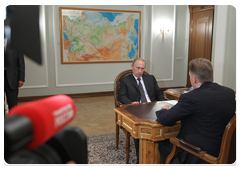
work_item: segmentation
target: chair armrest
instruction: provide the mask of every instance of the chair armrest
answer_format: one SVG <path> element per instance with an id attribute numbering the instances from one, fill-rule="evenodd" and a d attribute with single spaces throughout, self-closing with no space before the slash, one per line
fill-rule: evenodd
<path id="1" fill-rule="evenodd" d="M 200 148 L 190 143 L 183 139 L 180 139 L 179 142 L 180 145 L 185 148 L 192 151 L 193 152 L 197 154 L 200 154 L 203 150 Z"/>
<path id="2" fill-rule="evenodd" d="M 175 145 L 187 151 L 187 150 L 191 150 L 190 151 L 195 153 L 196 154 L 201 154 L 202 151 L 204 151 L 200 148 L 183 139 L 174 138 L 170 138 L 170 142 Z"/>
<path id="3" fill-rule="evenodd" d="M 119 108 L 120 107 L 121 107 L 122 104 L 119 100 L 117 104 Z"/>
<path id="4" fill-rule="evenodd" d="M 175 137 L 174 138 L 170 138 L 170 142 L 174 145 L 175 145 L 180 148 L 200 158 L 201 159 L 202 159 L 207 162 L 217 164 L 215 163 L 219 163 L 219 158 L 217 158 L 207 153 L 200 148 L 190 143 L 183 139 L 179 139 Z"/>

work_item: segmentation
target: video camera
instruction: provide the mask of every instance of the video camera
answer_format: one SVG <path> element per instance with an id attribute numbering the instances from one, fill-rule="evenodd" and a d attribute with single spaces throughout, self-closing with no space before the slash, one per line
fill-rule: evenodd
<path id="1" fill-rule="evenodd" d="M 30 102 L 13 107 L 6 116 L 4 122 L 4 157 L 6 162 L 10 164 L 64 164 L 73 161 L 78 164 L 88 164 L 87 147 L 87 139 L 81 128 L 70 126 L 66 126 L 69 122 L 73 120 L 76 114 L 76 108 L 74 103 L 70 97 L 63 95 L 58 95 Z"/>
<path id="2" fill-rule="evenodd" d="M 71 126 L 67 126 L 41 146 L 35 149 L 29 150 L 22 148 L 18 151 L 12 153 L 8 151 L 12 146 L 8 146 L 12 141 L 8 141 L 7 135 L 4 136 L 5 139 L 4 142 L 5 153 L 5 161 L 10 164 L 65 164 L 69 162 L 69 161 L 73 161 L 77 164 L 88 164 L 87 151 L 87 146 L 86 137 L 82 130 L 79 128 Z M 15 121 L 22 121 L 16 119 L 19 119 L 15 117 L 16 120 L 11 120 L 5 119 L 5 126 L 10 126 Z M 23 128 L 18 131 L 26 130 L 23 124 Z M 15 133 L 14 131 L 9 133 Z"/>

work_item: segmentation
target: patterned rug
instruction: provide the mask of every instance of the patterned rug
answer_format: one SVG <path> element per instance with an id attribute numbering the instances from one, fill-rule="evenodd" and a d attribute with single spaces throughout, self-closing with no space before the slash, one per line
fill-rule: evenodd
<path id="1" fill-rule="evenodd" d="M 111 133 L 88 136 L 87 138 L 88 146 L 88 163 L 91 164 L 126 164 L 126 138 L 123 132 L 120 132 L 119 139 L 119 146 L 117 150 L 116 147 L 116 133 Z M 137 160 L 135 147 L 134 144 L 133 139 L 134 138 L 130 137 L 130 147 L 129 160 L 129 164 L 135 164 Z"/>

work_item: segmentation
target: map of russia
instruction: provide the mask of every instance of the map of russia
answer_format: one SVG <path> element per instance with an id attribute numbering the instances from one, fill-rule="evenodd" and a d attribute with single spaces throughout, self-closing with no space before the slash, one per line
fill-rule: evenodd
<path id="1" fill-rule="evenodd" d="M 117 12 L 106 12 L 92 11 L 76 10 L 78 11 L 73 13 L 64 12 L 62 16 L 62 53 L 64 62 L 94 61 L 116 61 L 131 60 L 139 57 L 139 17 L 140 19 L 139 13 Z"/>

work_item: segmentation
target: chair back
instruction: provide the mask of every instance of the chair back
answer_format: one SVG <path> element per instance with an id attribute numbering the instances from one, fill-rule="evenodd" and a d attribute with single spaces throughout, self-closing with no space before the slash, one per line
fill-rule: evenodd
<path id="1" fill-rule="evenodd" d="M 236 158 L 236 113 L 232 119 L 231 119 L 227 125 L 223 135 L 221 147 L 219 155 L 219 164 L 231 164 L 235 162 Z"/>
<path id="2" fill-rule="evenodd" d="M 120 84 L 119 81 L 121 78 L 129 75 L 132 74 L 132 69 L 128 69 L 128 70 L 123 71 L 117 75 L 117 76 L 114 81 L 114 96 L 115 104 L 115 108 L 119 107 L 122 103 L 118 100 L 118 92 Z M 149 72 L 148 74 L 145 70 L 143 74 L 149 75 Z"/>
<path id="3" fill-rule="evenodd" d="M 228 123 L 223 134 L 221 146 L 219 156 L 215 157 L 211 155 L 194 145 L 183 140 L 184 139 L 179 139 L 175 137 L 174 138 L 170 138 L 170 142 L 173 143 L 173 147 L 171 152 L 168 156 L 166 160 L 167 164 L 171 163 L 178 153 L 178 147 L 183 149 L 190 153 L 207 162 L 213 164 L 231 164 L 235 162 L 236 160 L 236 113 Z M 183 142 L 185 142 L 184 144 L 183 146 Z"/>

